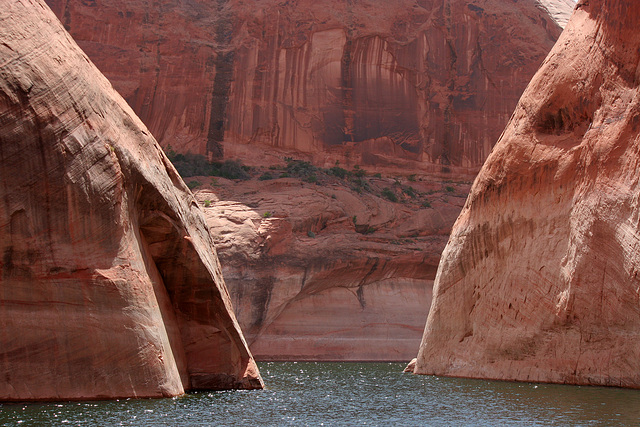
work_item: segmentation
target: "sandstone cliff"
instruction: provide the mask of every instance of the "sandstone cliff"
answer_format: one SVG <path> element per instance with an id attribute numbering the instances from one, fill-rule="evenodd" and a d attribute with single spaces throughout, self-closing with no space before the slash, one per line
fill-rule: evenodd
<path id="1" fill-rule="evenodd" d="M 165 148 L 170 145 L 175 151 L 207 154 L 212 157 L 242 158 L 245 163 L 264 166 L 285 155 L 303 156 L 317 165 L 332 166 L 337 159 L 344 165 L 361 165 L 397 171 L 476 173 L 502 130 L 527 83 L 552 46 L 574 4 L 569 0 L 444 0 L 286 1 L 278 0 L 156 1 L 151 8 L 145 1 L 97 0 L 78 2 L 47 0 L 71 34 L 132 106 Z"/>
<path id="2" fill-rule="evenodd" d="M 440 254 L 445 245 L 454 219 L 464 202 L 470 184 L 449 183 L 417 178 L 411 181 L 388 177 L 361 177 L 366 190 L 353 190 L 345 180 L 320 178 L 313 184 L 292 178 L 235 182 L 217 178 L 215 186 L 199 188 L 196 196 L 205 209 L 237 315 L 253 354 L 259 360 L 388 360 L 403 361 L 414 356 L 419 345 L 427 313 L 423 309 L 431 303 L 431 290 Z M 380 194 L 392 195 L 397 194 L 398 202 L 392 202 Z"/>
<path id="3" fill-rule="evenodd" d="M 199 200 L 209 200 L 208 221 L 221 232 L 214 233 L 232 299 L 256 357 L 267 359 L 303 358 L 308 359 L 405 360 L 414 355 L 419 342 L 439 257 L 469 186 L 445 183 L 441 179 L 470 182 L 502 130 L 526 84 L 560 33 L 558 22 L 573 9 L 567 0 L 524 0 L 516 2 L 492 0 L 290 1 L 156 1 L 152 8 L 142 1 L 96 0 L 81 2 L 47 0 L 58 16 L 166 148 L 238 159 L 265 168 L 279 164 L 285 156 L 305 159 L 326 167 L 338 164 L 349 169 L 355 165 L 384 174 L 384 179 L 369 179 L 376 194 L 360 194 L 339 182 L 329 189 L 288 179 L 240 184 L 222 180 Z M 393 177 L 429 195 L 430 208 L 406 199 L 403 205 L 380 198 L 382 189 L 395 186 Z M 406 181 L 412 173 L 425 178 L 421 185 Z M 269 210 L 274 218 L 260 217 Z"/>
<path id="4" fill-rule="evenodd" d="M 418 358 L 415 373 L 516 380 L 640 387 L 640 282 L 637 275 L 640 268 L 640 167 L 640 39 L 636 36 L 640 15 L 639 3 L 619 0 L 582 0 L 560 39 L 526 90 L 507 128 L 477 178 L 442 257 L 434 289 L 434 296 Z"/>
<path id="5" fill-rule="evenodd" d="M 148 130 L 69 36 L 42 0 L 17 0 L 3 3 L 0 13 L 0 238 L 0 400 L 85 399 L 97 398 L 175 396 L 196 388 L 260 388 L 263 384 L 232 310 L 208 229 L 195 200 Z"/>

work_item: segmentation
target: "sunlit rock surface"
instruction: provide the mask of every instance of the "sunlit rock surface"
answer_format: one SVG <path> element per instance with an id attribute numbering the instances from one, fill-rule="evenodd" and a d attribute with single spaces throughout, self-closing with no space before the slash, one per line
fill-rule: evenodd
<path id="1" fill-rule="evenodd" d="M 617 0 L 581 0 L 565 31 L 526 90 L 506 130 L 476 180 L 443 255 L 434 287 L 434 296 L 416 366 L 415 373 L 501 379 L 631 387 L 640 388 L 640 280 L 640 202 L 639 197 L 640 162 L 640 40 L 637 36 L 640 3 Z"/>
<path id="2" fill-rule="evenodd" d="M 364 360 L 406 361 L 414 356 L 419 345 L 427 314 L 424 308 L 431 303 L 431 290 L 440 254 L 445 246 L 453 221 L 463 204 L 470 185 L 417 179 L 403 184 L 421 195 L 413 199 L 397 191 L 401 200 L 395 204 L 380 196 L 380 188 L 399 188 L 395 178 L 368 178 L 370 189 L 359 194 L 341 182 L 311 184 L 291 178 L 262 181 L 254 180 L 235 183 L 217 178 L 215 187 L 198 189 L 196 196 L 203 206 L 218 249 L 223 271 L 240 323 L 255 357 L 259 360 Z M 423 199 L 428 199 L 429 207 L 421 206 Z"/>
<path id="3" fill-rule="evenodd" d="M 146 123 L 166 149 L 239 159 L 246 164 L 267 167 L 281 163 L 284 156 L 312 161 L 315 165 L 353 167 L 403 179 L 418 173 L 445 194 L 443 180 L 471 182 L 509 118 L 521 93 L 560 33 L 557 13 L 569 14 L 573 6 L 563 0 L 477 1 L 327 1 L 158 1 L 152 7 L 137 1 L 101 0 L 78 2 L 47 0 L 60 19 Z M 225 234 L 214 233 L 237 314 L 256 357 L 263 359 L 300 359 L 407 360 L 416 355 L 438 260 L 469 185 L 456 186 L 455 196 L 447 194 L 432 209 L 388 203 L 380 198 L 357 194 L 344 187 L 334 200 L 314 186 L 282 188 L 264 182 L 250 185 L 254 195 L 243 195 L 245 182 L 203 197 L 217 201 L 206 211 L 228 206 L 220 212 Z M 309 224 L 328 229 L 308 238 Z M 259 218 L 266 210 L 274 213 L 273 219 Z M 338 196 L 349 193 L 348 204 Z M 257 247 L 253 239 L 269 242 Z M 366 235 L 369 227 L 381 230 Z"/>
<path id="4" fill-rule="evenodd" d="M 317 165 L 332 166 L 337 159 L 344 165 L 374 166 L 379 170 L 457 173 L 477 173 L 508 120 L 524 88 L 556 40 L 574 5 L 570 0 L 456 0 L 324 1 L 238 0 L 192 1 L 160 0 L 150 7 L 147 2 L 116 0 L 67 1 L 47 0 L 68 30 L 139 115 L 165 148 L 220 157 L 243 159 L 246 164 L 266 165 L 285 155 L 303 156 Z"/>
<path id="5" fill-rule="evenodd" d="M 262 380 L 236 321 L 208 229 L 196 201 L 145 126 L 70 37 L 44 2 L 38 0 L 4 1 L 0 13 L 0 212 L 0 400 L 52 400 L 176 396 L 188 389 L 262 388 Z"/>

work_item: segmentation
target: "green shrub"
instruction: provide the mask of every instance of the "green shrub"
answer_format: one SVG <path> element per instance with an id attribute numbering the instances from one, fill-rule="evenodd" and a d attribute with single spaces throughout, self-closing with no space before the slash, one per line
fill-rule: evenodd
<path id="1" fill-rule="evenodd" d="M 360 167 L 356 165 L 355 167 L 354 165 L 353 175 L 360 178 L 365 176 L 366 175 L 366 171 L 362 169 L 360 169 Z"/>
<path id="2" fill-rule="evenodd" d="M 361 194 L 363 190 L 366 191 L 371 191 L 371 189 L 369 185 L 367 180 L 362 178 L 363 177 L 359 177 L 357 178 L 353 178 L 351 182 L 352 183 L 351 188 L 351 189 L 359 194 Z"/>
<path id="3" fill-rule="evenodd" d="M 381 173 L 375 173 L 373 176 L 376 178 L 382 178 L 382 177 Z"/>
<path id="4" fill-rule="evenodd" d="M 262 181 L 267 180 L 271 180 L 275 178 L 268 172 L 264 172 L 258 179 L 258 180 Z"/>
<path id="5" fill-rule="evenodd" d="M 316 175 L 314 173 L 313 175 L 309 175 L 309 176 L 305 178 L 305 181 L 309 183 L 316 183 L 317 181 L 318 180 Z"/>
<path id="6" fill-rule="evenodd" d="M 390 201 L 395 203 L 396 201 L 397 203 L 398 199 L 396 195 L 392 190 L 387 187 L 385 187 L 382 191 L 382 197 L 383 197 Z"/>
<path id="7" fill-rule="evenodd" d="M 345 169 L 338 166 L 335 166 L 331 168 L 330 167 L 329 172 L 330 174 L 342 179 L 343 179 L 349 175 L 350 175 L 350 172 Z"/>
<path id="8" fill-rule="evenodd" d="M 204 207 L 210 207 L 211 205 L 211 201 L 209 200 L 205 200 L 204 203 Z"/>
<path id="9" fill-rule="evenodd" d="M 289 158 L 285 158 L 286 163 L 287 161 L 286 172 L 289 176 L 294 177 L 301 178 L 305 178 L 316 173 L 317 168 L 310 163 L 305 161 L 300 160 L 296 160 Z"/>
<path id="10" fill-rule="evenodd" d="M 408 176 L 408 180 L 411 182 L 415 182 L 416 180 L 416 174 L 412 174 Z"/>
<path id="11" fill-rule="evenodd" d="M 169 146 L 166 152 L 168 157 L 180 175 L 184 178 L 196 176 L 217 176 L 232 179 L 240 179 L 244 180 L 250 178 L 248 172 L 250 168 L 242 165 L 238 160 L 227 160 L 223 162 L 209 162 L 205 156 L 191 153 L 181 154 L 176 153 Z"/>
<path id="12" fill-rule="evenodd" d="M 308 237 L 313 238 L 317 237 L 316 236 L 314 232 L 312 231 L 308 231 L 307 233 Z"/>
<path id="13" fill-rule="evenodd" d="M 455 191 L 455 188 L 452 186 L 446 186 L 445 189 L 446 191 L 451 193 Z"/>
<path id="14" fill-rule="evenodd" d="M 201 186 L 202 184 L 199 182 L 194 180 L 187 183 L 188 188 L 192 190 Z"/>
<path id="15" fill-rule="evenodd" d="M 239 161 L 235 160 L 227 160 L 219 166 L 219 176 L 229 179 L 234 179 L 245 180 L 251 177 L 247 174 L 248 168 L 242 165 Z"/>
<path id="16" fill-rule="evenodd" d="M 207 161 L 206 157 L 201 155 L 197 155 L 189 153 L 185 154 L 174 154 L 169 158 L 180 175 L 184 178 L 196 176 L 210 176 L 215 175 L 215 166 Z"/>
<path id="17" fill-rule="evenodd" d="M 429 201 L 425 201 L 422 203 L 422 207 L 427 208 L 431 208 L 431 203 Z"/>
<path id="18" fill-rule="evenodd" d="M 414 188 L 410 186 L 409 187 L 403 188 L 403 192 L 411 198 L 416 198 L 417 194 Z"/>
<path id="19" fill-rule="evenodd" d="M 268 218 L 272 217 L 272 213 L 268 211 L 266 212 L 264 212 L 263 216 L 262 214 L 263 218 Z"/>

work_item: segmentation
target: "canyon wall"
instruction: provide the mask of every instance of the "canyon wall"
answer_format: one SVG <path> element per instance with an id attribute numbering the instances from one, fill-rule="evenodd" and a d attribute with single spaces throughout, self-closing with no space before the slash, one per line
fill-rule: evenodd
<path id="1" fill-rule="evenodd" d="M 310 183 L 291 178 L 260 181 L 256 179 L 232 183 L 217 178 L 215 187 L 197 189 L 196 197 L 202 204 L 215 241 L 238 318 L 256 360 L 309 360 L 404 361 L 414 356 L 419 345 L 427 314 L 424 307 L 431 303 L 431 290 L 440 255 L 447 241 L 453 220 L 462 207 L 469 184 L 440 183 L 429 180 L 403 183 L 404 187 L 414 198 L 401 194 L 394 178 L 374 178 L 365 178 L 369 190 L 359 194 L 340 180 Z M 394 189 L 402 200 L 394 203 L 379 195 L 382 188 Z"/>
<path id="2" fill-rule="evenodd" d="M 285 155 L 304 158 L 318 165 L 359 165 L 402 172 L 409 170 L 433 173 L 475 174 L 498 138 L 527 83 L 555 41 L 574 4 L 569 0 L 528 0 L 516 2 L 497 0 L 450 0 L 334 1 L 328 2 L 263 0 L 258 2 L 238 0 L 192 1 L 160 0 L 150 5 L 142 1 L 96 0 L 81 2 L 47 0 L 68 30 L 149 127 L 164 148 L 170 146 L 178 152 L 206 154 L 211 158 L 240 158 L 247 164 L 272 165 Z"/>
<path id="3" fill-rule="evenodd" d="M 581 0 L 565 31 L 526 90 L 506 130 L 475 181 L 466 204 L 455 225 L 440 264 L 434 288 L 434 296 L 416 366 L 415 373 L 513 380 L 616 386 L 640 388 L 640 280 L 640 186 L 640 40 L 636 35 L 640 16 L 640 3 L 617 0 Z"/>
<path id="4" fill-rule="evenodd" d="M 123 99 L 73 41 L 43 0 L 19 0 L 4 3 L 0 11 L 0 212 L 0 400 L 52 400 L 176 396 L 190 389 L 261 388 L 263 384 L 232 310 L 208 228 L 194 198 L 152 136 Z"/>
<path id="5" fill-rule="evenodd" d="M 345 183 L 313 184 L 292 178 L 236 183 L 222 179 L 197 195 L 207 214 L 239 320 L 258 359 L 407 360 L 419 345 L 438 260 L 473 177 L 503 129 L 527 83 L 555 41 L 574 4 L 569 0 L 499 0 L 283 1 L 270 0 L 156 1 L 89 0 L 81 2 L 47 0 L 67 29 L 151 129 L 162 145 L 181 153 L 207 154 L 211 158 L 235 158 L 264 170 L 283 163 L 283 157 L 303 158 L 318 166 L 363 167 L 372 190 L 363 190 L 360 177 Z M 386 187 L 403 194 L 400 185 L 420 193 L 420 203 L 408 196 L 392 203 L 381 194 Z"/>

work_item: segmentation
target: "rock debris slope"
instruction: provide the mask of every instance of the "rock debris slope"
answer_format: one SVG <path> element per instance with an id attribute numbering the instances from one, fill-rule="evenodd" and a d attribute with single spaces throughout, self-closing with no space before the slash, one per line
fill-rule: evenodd
<path id="1" fill-rule="evenodd" d="M 443 255 L 434 287 L 434 298 L 417 361 L 415 373 L 530 381 L 640 387 L 640 270 L 640 38 L 636 37 L 640 14 L 640 3 L 617 0 L 581 0 L 565 31 L 523 95 L 510 122 L 476 180 Z"/>
<path id="2" fill-rule="evenodd" d="M 71 34 L 132 106 L 165 148 L 217 157 L 240 158 L 247 164 L 266 166 L 292 154 L 321 166 L 333 166 L 336 160 L 347 166 L 358 164 L 380 170 L 477 173 L 510 116 L 524 88 L 562 31 L 559 23 L 569 15 L 574 4 L 567 0 L 441 0 L 287 1 L 277 0 L 157 1 L 152 8 L 142 1 L 98 0 L 79 2 L 47 0 Z"/>
<path id="3" fill-rule="evenodd" d="M 188 389 L 261 388 L 263 383 L 235 318 L 209 233 L 197 203 L 148 130 L 68 35 L 46 4 L 39 0 L 4 1 L 0 15 L 0 227 L 0 400 L 46 400 L 174 396 Z"/>

